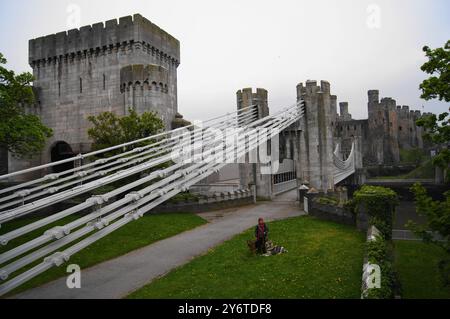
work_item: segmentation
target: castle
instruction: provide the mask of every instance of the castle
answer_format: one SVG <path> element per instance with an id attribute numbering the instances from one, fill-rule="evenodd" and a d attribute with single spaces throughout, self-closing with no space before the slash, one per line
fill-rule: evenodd
<path id="1" fill-rule="evenodd" d="M 91 151 L 91 142 L 87 134 L 89 126 L 88 117 L 110 110 L 120 116 L 126 115 L 131 107 L 141 114 L 146 111 L 155 111 L 164 122 L 166 129 L 176 128 L 188 124 L 177 111 L 177 69 L 180 63 L 180 42 L 139 14 L 116 19 L 34 39 L 29 41 L 29 61 L 35 80 L 33 84 L 37 99 L 37 105 L 29 110 L 40 117 L 44 125 L 53 129 L 54 134 L 39 157 L 32 160 L 18 160 L 0 150 L 0 175 L 42 164 L 57 161 Z M 305 100 L 307 109 L 305 119 L 294 129 L 282 132 L 282 150 L 290 159 L 298 159 L 282 169 L 284 175 L 296 171 L 300 179 L 311 180 L 322 188 L 330 187 L 332 183 L 330 167 L 334 147 L 339 143 L 344 156 L 349 154 L 353 141 L 358 138 L 360 159 L 365 166 L 375 164 L 394 164 L 400 162 L 400 149 L 423 148 L 422 129 L 414 123 L 421 115 L 420 111 L 410 111 L 408 106 L 397 106 L 393 98 L 379 98 L 379 92 L 375 90 L 368 91 L 368 119 L 354 120 L 348 111 L 348 102 L 340 102 L 338 115 L 337 96 L 330 93 L 330 84 L 326 81 L 308 81 L 297 86 L 297 99 Z M 257 89 L 255 94 L 248 88 L 237 92 L 237 109 L 252 105 L 258 105 L 258 119 L 268 115 L 267 90 Z M 246 183 L 251 180 L 249 168 L 241 165 L 240 179 Z M 270 183 L 261 179 L 260 184 Z M 33 176 L 24 176 L 25 180 Z"/>
<path id="2" fill-rule="evenodd" d="M 86 117 L 110 110 L 120 116 L 126 115 L 129 108 L 133 108 L 140 114 L 146 111 L 155 111 L 163 121 L 167 129 L 171 129 L 173 120 L 179 121 L 180 115 L 177 114 L 177 69 L 180 63 L 180 45 L 178 40 L 139 14 L 134 15 L 95 24 L 30 40 L 29 45 L 29 63 L 32 68 L 35 79 L 33 84 L 37 99 L 37 106 L 33 109 L 45 125 L 53 129 L 54 135 L 48 142 L 40 157 L 32 162 L 16 160 L 10 156 L 8 166 L 10 172 L 34 165 L 55 161 L 90 151 L 91 144 L 86 131 L 90 126 Z"/>
<path id="3" fill-rule="evenodd" d="M 297 101 L 304 100 L 305 108 L 305 114 L 299 121 L 280 133 L 280 157 L 282 161 L 279 171 L 272 176 L 259 174 L 260 164 L 253 167 L 249 164 L 239 164 L 239 177 L 240 183 L 244 188 L 251 184 L 255 185 L 258 196 L 270 198 L 279 191 L 283 191 L 283 184 L 295 187 L 294 180 L 324 191 L 333 189 L 338 182 L 336 175 L 334 155 L 338 146 L 343 160 L 349 156 L 353 145 L 355 147 L 354 158 L 356 170 L 352 180 L 357 184 L 363 184 L 365 179 L 364 167 L 372 165 L 390 165 L 400 163 L 400 149 L 423 148 L 422 129 L 416 125 L 416 120 L 421 116 L 431 114 L 410 110 L 408 106 L 397 106 L 395 100 L 391 98 L 379 98 L 379 91 L 375 90 L 368 91 L 368 119 L 358 120 L 353 119 L 348 109 L 348 102 L 341 102 L 338 109 L 337 96 L 332 94 L 329 81 L 308 81 L 297 85 Z M 267 91 L 263 89 L 258 89 L 253 94 L 251 89 L 245 89 L 237 92 L 237 109 L 252 105 L 257 105 L 258 113 L 258 119 L 268 115 Z M 226 180 L 226 176 L 215 176 L 215 181 Z"/>
<path id="4" fill-rule="evenodd" d="M 431 113 L 422 113 L 417 110 L 410 110 L 408 105 L 398 106 L 395 100 L 389 97 L 379 98 L 379 90 L 368 90 L 368 119 L 358 120 L 352 119 L 351 115 L 348 111 L 348 102 L 343 102 L 339 103 L 340 114 L 336 116 L 334 139 L 341 141 L 341 148 L 344 153 L 349 153 L 352 141 L 355 137 L 359 137 L 363 142 L 362 148 L 363 162 L 365 166 L 372 165 L 395 164 L 400 162 L 400 149 L 423 148 L 424 144 L 422 137 L 423 129 L 416 125 L 417 118 Z"/>

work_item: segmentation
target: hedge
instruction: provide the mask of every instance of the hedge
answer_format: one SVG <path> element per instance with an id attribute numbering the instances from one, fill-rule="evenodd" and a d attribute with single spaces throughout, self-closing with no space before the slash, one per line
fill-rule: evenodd
<path id="1" fill-rule="evenodd" d="M 395 191 L 385 187 L 364 185 L 363 187 L 354 193 L 353 200 L 358 212 L 363 207 L 369 216 L 369 225 L 376 227 L 380 233 L 375 239 L 367 242 L 366 247 L 366 255 L 369 263 L 379 265 L 381 272 L 381 288 L 377 288 L 369 289 L 364 297 L 371 299 L 388 299 L 393 298 L 400 291 L 396 274 L 393 268 L 391 260 L 391 253 L 389 249 L 389 245 L 392 235 L 393 220 L 395 208 L 398 203 L 398 197 Z"/>
<path id="2" fill-rule="evenodd" d="M 392 235 L 393 219 L 393 215 L 395 207 L 398 203 L 398 197 L 395 191 L 386 187 L 364 185 L 354 193 L 354 197 L 353 199 L 356 205 L 359 209 L 363 207 L 369 216 L 369 224 L 375 226 L 383 235 L 384 239 L 390 240 Z"/>
<path id="3" fill-rule="evenodd" d="M 394 298 L 399 289 L 397 282 L 397 278 L 390 259 L 389 248 L 388 243 L 382 236 L 377 236 L 376 240 L 368 241 L 366 245 L 366 251 L 368 262 L 371 264 L 375 264 L 380 267 L 381 275 L 381 288 L 369 289 L 365 298 L 370 299 L 390 299 Z"/>

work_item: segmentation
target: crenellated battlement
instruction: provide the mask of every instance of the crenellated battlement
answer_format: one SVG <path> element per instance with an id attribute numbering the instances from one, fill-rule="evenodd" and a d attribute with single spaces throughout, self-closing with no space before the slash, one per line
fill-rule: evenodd
<path id="1" fill-rule="evenodd" d="M 258 117 L 261 118 L 269 115 L 268 100 L 268 90 L 261 88 L 257 88 L 255 93 L 252 88 L 245 88 L 241 90 L 236 91 L 237 103 L 238 110 L 253 105 L 257 105 L 258 113 Z"/>
<path id="2" fill-rule="evenodd" d="M 369 104 L 372 103 L 379 103 L 379 91 L 377 90 L 369 90 L 368 93 Z"/>
<path id="3" fill-rule="evenodd" d="M 307 80 L 305 84 L 301 83 L 300 82 L 297 86 L 297 96 L 300 97 L 306 95 L 312 95 L 318 93 L 322 93 L 330 95 L 331 90 L 330 88 L 330 84 L 328 81 L 324 81 L 324 80 L 320 81 L 320 86 L 318 85 L 316 80 Z"/>
<path id="4" fill-rule="evenodd" d="M 413 119 L 417 119 L 422 116 L 421 111 L 419 110 L 411 110 L 409 106 L 405 105 L 402 106 L 398 105 L 396 109 L 396 112 L 399 118 L 405 119 L 409 119 L 409 118 Z"/>
<path id="5" fill-rule="evenodd" d="M 147 50 L 153 54 L 170 61 L 177 65 L 180 63 L 180 44 L 178 40 L 139 14 L 130 16 L 109 20 L 104 23 L 97 23 L 92 25 L 84 26 L 79 29 L 74 29 L 29 40 L 29 62 L 32 67 L 37 63 L 50 61 L 65 57 L 70 57 L 79 56 L 83 54 L 96 54 L 110 50 L 115 48 L 126 47 L 130 45 L 135 45 Z"/>
<path id="6" fill-rule="evenodd" d="M 379 91 L 377 90 L 369 90 L 368 93 L 368 106 L 369 110 L 378 110 L 393 111 L 397 109 L 397 105 L 395 99 L 394 99 L 390 97 L 382 97 L 380 101 L 379 96 Z"/>
<path id="7" fill-rule="evenodd" d="M 255 93 L 252 88 L 243 88 L 245 89 L 239 90 L 236 93 L 238 100 L 238 104 L 243 102 L 243 100 L 248 99 L 258 101 L 262 101 L 267 103 L 268 91 L 265 89 L 261 88 L 257 88 Z"/>

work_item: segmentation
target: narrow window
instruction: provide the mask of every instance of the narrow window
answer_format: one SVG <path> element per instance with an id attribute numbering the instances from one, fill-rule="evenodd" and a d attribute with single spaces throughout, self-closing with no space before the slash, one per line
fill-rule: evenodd
<path id="1" fill-rule="evenodd" d="M 103 75 L 103 90 L 107 89 L 106 88 L 106 77 L 104 73 Z"/>
<path id="2" fill-rule="evenodd" d="M 61 82 L 58 82 L 58 95 L 60 98 L 61 94 Z"/>
<path id="3" fill-rule="evenodd" d="M 82 86 L 82 78 L 79 79 L 80 87 L 80 92 L 81 94 L 83 89 Z"/>

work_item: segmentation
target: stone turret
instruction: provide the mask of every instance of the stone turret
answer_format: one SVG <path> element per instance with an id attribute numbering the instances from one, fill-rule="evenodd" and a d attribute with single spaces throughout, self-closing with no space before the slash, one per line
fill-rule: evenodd
<path id="1" fill-rule="evenodd" d="M 368 93 L 368 98 L 369 96 L 368 102 L 369 100 L 369 105 L 374 103 L 378 103 L 379 101 L 379 91 L 377 90 L 369 90 Z"/>
<path id="2" fill-rule="evenodd" d="M 352 117 L 350 113 L 349 114 L 348 106 L 348 102 L 341 102 L 339 103 L 340 111 L 340 120 L 347 121 L 352 119 Z"/>
<path id="3" fill-rule="evenodd" d="M 268 91 L 262 88 L 257 88 L 255 93 L 251 88 L 245 88 L 236 92 L 237 99 L 237 108 L 240 109 L 248 107 L 252 105 L 255 105 L 258 112 L 258 119 L 269 115 L 268 100 Z"/>

